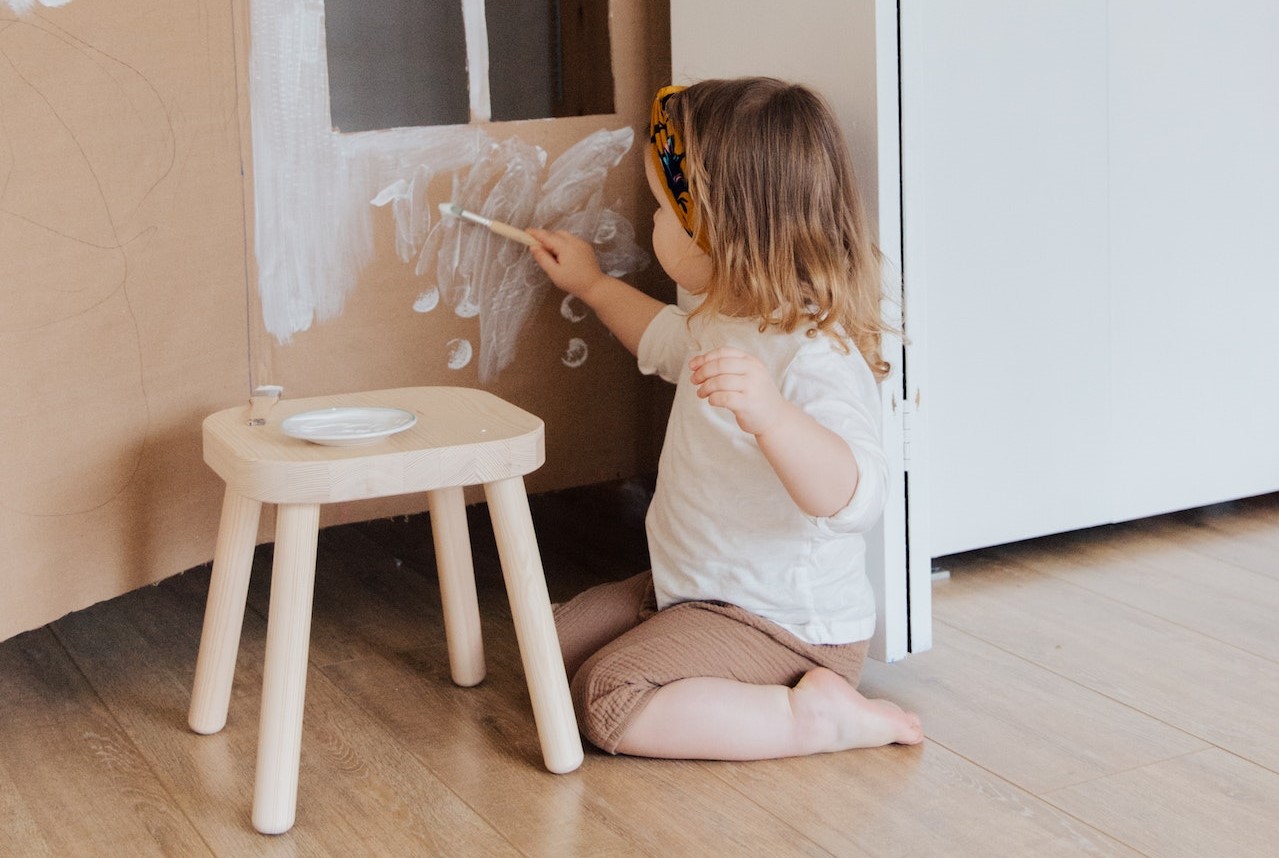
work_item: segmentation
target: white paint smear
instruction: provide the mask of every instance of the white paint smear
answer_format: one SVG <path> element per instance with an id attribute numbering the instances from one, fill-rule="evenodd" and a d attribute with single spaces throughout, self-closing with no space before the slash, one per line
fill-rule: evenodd
<path id="1" fill-rule="evenodd" d="M 373 252 L 371 200 L 388 187 L 403 182 L 391 197 L 405 199 L 409 210 L 419 190 L 424 194 L 426 181 L 418 181 L 423 167 L 430 173 L 452 170 L 472 163 L 485 135 L 467 126 L 393 130 L 343 135 L 334 132 L 330 121 L 323 0 L 295 0 L 286 4 L 257 0 L 251 3 L 250 108 L 252 114 L 255 206 L 255 245 L 264 328 L 283 344 L 315 323 L 338 315 Z M 412 223 L 396 235 L 411 238 L 415 230 Z"/>
<path id="2" fill-rule="evenodd" d="M 587 315 L 586 309 L 582 302 L 573 295 L 569 294 L 563 298 L 560 307 L 560 313 L 563 318 L 573 323 L 578 323 L 585 319 Z"/>
<path id="3" fill-rule="evenodd" d="M 571 147 L 547 167 L 545 151 L 516 138 L 488 145 L 468 172 L 457 172 L 451 201 L 485 216 L 521 226 L 563 229 L 594 242 L 603 269 L 620 275 L 643 269 L 649 256 L 636 244 L 634 231 L 621 215 L 603 204 L 603 188 L 609 172 L 633 144 L 633 131 L 627 127 L 616 131 L 597 131 Z M 457 314 L 467 318 L 477 306 L 480 320 L 479 377 L 484 383 L 493 379 L 514 359 L 521 329 L 550 284 L 524 247 L 474 225 L 451 218 L 442 218 L 428 236 L 414 271 L 423 277 L 433 274 L 443 301 L 453 306 Z"/>
<path id="4" fill-rule="evenodd" d="M 514 358 L 522 326 L 550 284 L 524 248 L 473 225 L 433 217 L 426 190 L 433 180 L 452 175 L 452 203 L 515 225 L 567 230 L 594 242 L 603 269 L 615 277 L 643 269 L 649 257 L 636 243 L 633 227 L 603 199 L 605 179 L 634 142 L 632 128 L 597 132 L 571 147 L 547 166 L 546 152 L 515 137 L 497 143 L 478 126 L 440 126 L 338 134 L 332 129 L 329 107 L 323 0 L 293 0 L 287 4 L 254 0 L 251 5 L 250 97 L 255 178 L 255 237 L 263 326 L 280 343 L 339 313 L 373 254 L 373 213 L 389 205 L 396 226 L 396 254 L 406 262 L 416 257 L 415 273 L 435 280 L 423 288 L 412 309 L 422 312 L 431 290 L 461 318 L 479 317 L 479 379 L 491 382 Z M 470 45 L 484 14 L 481 0 L 466 0 L 464 7 L 475 112 L 477 61 L 487 66 L 487 46 Z M 487 74 L 485 70 L 482 109 L 487 111 Z"/>
<path id="5" fill-rule="evenodd" d="M 19 15 L 26 14 L 33 10 L 37 4 L 37 0 L 5 0 L 6 3 L 13 12 Z M 38 5 L 50 8 L 54 8 L 63 6 L 70 2 L 70 0 L 38 0 Z"/>
<path id="6" fill-rule="evenodd" d="M 489 81 L 489 62 L 487 25 L 484 0 L 462 0 L 462 7 L 467 58 L 471 121 L 486 122 L 491 118 L 491 97 Z"/>
<path id="7" fill-rule="evenodd" d="M 579 338 L 571 338 L 561 360 L 563 364 L 571 368 L 577 368 L 584 364 L 588 357 L 589 351 L 586 342 Z"/>
<path id="8" fill-rule="evenodd" d="M 413 306 L 414 311 L 420 313 L 426 313 L 435 309 L 439 302 L 440 297 L 437 289 L 433 287 L 420 294 Z"/>
<path id="9" fill-rule="evenodd" d="M 459 370 L 467 366 L 471 361 L 473 353 L 473 346 L 468 340 L 460 338 L 451 339 L 446 345 L 448 369 Z"/>

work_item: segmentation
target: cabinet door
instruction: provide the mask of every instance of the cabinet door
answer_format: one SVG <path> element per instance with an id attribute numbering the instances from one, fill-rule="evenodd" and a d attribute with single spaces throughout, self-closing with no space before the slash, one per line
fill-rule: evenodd
<path id="1" fill-rule="evenodd" d="M 1279 310 L 1279 89 L 1279 7 L 1266 0 L 1079 2 L 1043 4 L 988 0 L 902 2 L 903 204 L 907 288 L 927 296 L 931 552 L 933 556 L 1279 490 L 1279 340 L 1272 333 Z"/>
<path id="2" fill-rule="evenodd" d="M 906 289 L 926 296 L 928 364 L 921 405 L 928 411 L 929 534 L 933 556 L 1091 525 L 1106 520 L 1110 389 L 1110 317 L 1107 273 L 1106 0 L 1045 4 L 1008 0 L 944 2 L 902 2 L 902 151 Z"/>
<path id="3" fill-rule="evenodd" d="M 711 77 L 770 75 L 807 84 L 824 94 L 839 117 L 851 148 L 863 199 L 877 224 L 880 244 L 890 262 L 886 276 L 893 294 L 900 294 L 900 186 L 897 99 L 897 3 L 884 0 L 810 0 L 801 4 L 759 0 L 671 0 L 673 82 L 684 83 Z M 926 537 L 907 544 L 908 519 L 903 422 L 906 403 L 914 398 L 900 372 L 905 359 L 898 342 L 889 343 L 887 354 L 896 371 L 883 385 L 884 437 L 894 484 L 882 524 L 870 535 L 870 574 L 878 599 L 878 625 L 871 652 L 877 659 L 894 660 L 931 647 L 931 597 Z M 923 504 L 915 505 L 909 533 L 921 536 L 924 528 Z"/>
<path id="4" fill-rule="evenodd" d="M 1111 4 L 1109 60 L 1110 198 L 1113 337 L 1114 519 L 1122 520 L 1279 490 L 1279 217 L 1279 5 L 1269 0 L 1127 0 Z"/>

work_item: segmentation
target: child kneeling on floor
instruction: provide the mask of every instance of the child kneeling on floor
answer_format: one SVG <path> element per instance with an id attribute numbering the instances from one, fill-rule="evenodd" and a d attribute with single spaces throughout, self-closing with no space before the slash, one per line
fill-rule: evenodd
<path id="1" fill-rule="evenodd" d="M 864 532 L 879 520 L 887 493 L 887 467 L 880 440 L 880 399 L 876 384 L 889 370 L 879 351 L 882 334 L 880 260 L 861 210 L 846 144 L 829 107 L 809 89 L 762 77 L 663 88 L 654 101 L 645 169 L 657 205 L 652 246 L 663 269 L 698 303 L 689 311 L 667 305 L 601 271 L 591 245 L 567 233 L 529 230 L 542 244 L 531 252 L 556 286 L 584 301 L 635 356 L 641 371 L 677 384 L 647 526 L 652 572 L 592 588 L 555 609 L 556 624 L 581 728 L 589 740 L 607 752 L 654 757 L 733 760 L 762 759 L 921 741 L 920 719 L 889 701 L 868 699 L 855 690 L 875 623 L 874 595 L 866 575 Z"/>

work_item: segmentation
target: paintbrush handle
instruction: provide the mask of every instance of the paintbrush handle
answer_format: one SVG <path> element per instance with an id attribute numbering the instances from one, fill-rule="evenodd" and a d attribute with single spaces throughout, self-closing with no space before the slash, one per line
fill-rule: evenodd
<path id="1" fill-rule="evenodd" d="M 500 221 L 492 220 L 489 225 L 489 229 L 493 232 L 504 237 L 531 247 L 539 246 L 540 242 L 528 233 L 523 230 Z"/>

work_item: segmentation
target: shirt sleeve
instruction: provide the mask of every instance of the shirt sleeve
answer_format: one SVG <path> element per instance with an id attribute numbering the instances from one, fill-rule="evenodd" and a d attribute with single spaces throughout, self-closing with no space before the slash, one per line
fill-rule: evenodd
<path id="1" fill-rule="evenodd" d="M 809 518 L 823 532 L 834 534 L 867 531 L 879 521 L 887 500 L 888 488 L 888 466 L 881 439 L 881 412 L 878 387 L 861 355 L 855 350 L 849 355 L 824 351 L 802 352 L 792 361 L 783 383 L 783 395 L 822 425 L 837 434 L 848 443 L 858 467 L 859 475 L 857 488 L 846 506 L 830 516 Z"/>
<path id="2" fill-rule="evenodd" d="M 655 316 L 642 335 L 637 350 L 637 361 L 640 372 L 647 375 L 655 374 L 671 383 L 677 383 L 683 370 L 691 348 L 692 338 L 687 322 L 687 314 L 674 305 L 667 305 Z"/>

